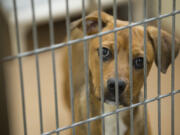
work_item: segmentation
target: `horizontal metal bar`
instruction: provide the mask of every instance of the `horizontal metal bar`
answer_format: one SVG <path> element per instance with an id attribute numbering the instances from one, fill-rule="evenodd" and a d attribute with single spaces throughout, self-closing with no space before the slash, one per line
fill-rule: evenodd
<path id="1" fill-rule="evenodd" d="M 113 112 L 105 113 L 101 115 L 94 117 L 91 118 L 86 120 L 75 123 L 69 126 L 63 127 L 64 128 L 59 128 L 55 130 L 41 134 L 44 135 L 50 135 L 57 132 L 61 132 L 61 131 L 69 129 L 83 124 L 93 121 L 104 118 L 105 117 L 118 113 L 124 111 L 129 110 L 138 106 L 153 102 L 163 98 L 167 97 L 180 93 L 180 89 L 175 91 L 174 91 L 167 94 L 162 95 L 149 99 L 145 100 L 145 101 L 134 104 L 133 104 L 130 106 L 121 108 L 114 111 Z"/>
<path id="2" fill-rule="evenodd" d="M 147 23 L 160 19 L 166 18 L 170 16 L 177 15 L 175 14 L 180 14 L 180 10 L 177 10 L 168 14 L 164 14 L 160 16 L 146 19 L 145 20 L 133 23 L 130 24 L 122 27 L 117 27 L 114 29 L 109 31 L 101 32 L 100 32 L 97 34 L 86 36 L 82 38 L 77 39 L 66 42 L 65 42 L 42 48 L 39 48 L 32 51 L 20 53 L 18 55 L 14 56 L 9 56 L 5 57 L 0 60 L 0 63 L 15 59 L 20 58 L 18 57 L 23 57 L 33 55 L 37 53 L 40 53 L 48 51 L 59 48 L 69 45 L 70 45 L 87 40 L 97 37 L 101 36 L 115 32 L 132 27 L 146 23 Z"/>

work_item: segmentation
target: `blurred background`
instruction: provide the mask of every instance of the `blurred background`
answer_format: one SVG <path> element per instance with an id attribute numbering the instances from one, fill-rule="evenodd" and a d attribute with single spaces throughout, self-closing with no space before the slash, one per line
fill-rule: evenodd
<path id="1" fill-rule="evenodd" d="M 1 62 L 0 69 L 0 132 L 4 135 L 23 135 L 23 125 L 22 108 L 21 93 L 18 58 L 17 59 Z M 37 87 L 36 68 L 35 55 L 22 57 L 22 62 L 25 98 L 26 113 L 27 131 L 28 135 L 40 135 L 38 98 Z M 39 54 L 40 80 L 42 103 L 43 124 L 44 132 L 50 131 L 56 129 L 56 124 L 54 96 L 54 90 L 53 75 L 51 51 L 47 51 Z M 16 30 L 14 17 L 13 0 L 0 0 L 0 58 L 17 55 L 17 51 Z M 28 52 L 33 50 L 33 38 L 32 9 L 30 0 L 16 0 L 19 25 L 19 32 L 21 52 Z M 48 0 L 34 0 L 34 6 L 37 29 L 38 48 L 44 48 L 50 46 L 49 14 Z M 55 44 L 62 43 L 66 35 L 66 0 L 52 0 L 52 11 L 54 27 L 54 38 Z M 70 124 L 70 113 L 64 104 L 61 88 L 63 75 L 61 77 L 62 53 L 61 48 L 55 50 L 57 82 L 58 109 L 59 123 L 61 128 Z M 166 97 L 161 100 L 161 120 L 162 124 L 161 129 L 163 135 L 171 135 L 171 97 Z M 157 74 L 157 68 L 154 64 L 149 76 L 147 84 L 148 86 L 148 98 L 152 98 L 157 96 L 157 89 L 158 85 Z M 148 104 L 148 108 L 150 120 L 154 135 L 158 134 L 158 110 L 157 101 Z M 132 0 L 132 17 L 134 22 L 139 21 L 143 21 L 144 13 L 144 5 L 143 0 Z M 72 21 L 82 17 L 82 0 L 69 0 L 70 21 Z M 167 73 L 161 75 L 161 94 L 168 94 L 171 90 L 171 66 Z M 117 10 L 118 18 L 124 20 L 128 20 L 128 0 L 117 0 Z M 180 94 L 175 94 L 175 135 L 179 135 L 180 131 L 179 127 L 180 123 L 180 109 L 179 105 L 180 101 Z M 147 0 L 147 18 L 158 17 L 158 0 Z M 180 90 L 180 54 L 175 61 L 175 90 Z M 173 5 L 172 0 L 162 0 L 162 9 L 161 14 L 171 14 Z M 113 0 L 101 0 L 103 10 L 110 14 L 113 14 Z M 85 0 L 86 13 L 89 13 L 97 8 L 98 0 Z M 161 20 L 162 28 L 170 32 L 172 31 L 172 16 L 170 16 Z M 180 14 L 175 15 L 176 21 L 176 36 L 180 38 Z M 180 1 L 176 1 L 176 10 L 180 10 Z M 157 26 L 157 21 L 154 21 L 147 24 Z M 61 135 L 66 135 L 68 131 L 63 131 Z"/>

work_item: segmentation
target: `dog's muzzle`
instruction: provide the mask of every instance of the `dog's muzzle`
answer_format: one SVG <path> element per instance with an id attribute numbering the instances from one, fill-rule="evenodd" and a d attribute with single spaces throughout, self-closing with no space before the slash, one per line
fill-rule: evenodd
<path id="1" fill-rule="evenodd" d="M 125 91 L 126 86 L 126 82 L 123 80 L 118 80 L 117 83 L 117 89 L 118 87 L 117 91 L 118 90 L 116 93 L 116 80 L 112 78 L 111 78 L 107 80 L 107 92 L 105 94 L 105 102 L 108 103 L 114 103 L 115 105 L 116 101 L 116 94 L 118 94 L 118 96 L 119 104 L 123 105 L 124 104 L 123 101 L 122 93 Z"/>

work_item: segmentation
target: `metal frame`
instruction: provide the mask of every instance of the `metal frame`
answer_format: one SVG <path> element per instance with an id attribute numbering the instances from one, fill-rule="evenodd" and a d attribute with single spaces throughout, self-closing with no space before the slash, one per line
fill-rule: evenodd
<path id="1" fill-rule="evenodd" d="M 173 12 L 166 14 L 161 15 L 161 0 L 159 0 L 158 17 L 147 18 L 147 0 L 144 0 L 144 19 L 145 20 L 133 23 L 132 20 L 132 0 L 128 0 L 129 12 L 128 16 L 129 20 L 129 24 L 126 26 L 120 28 L 116 27 L 117 11 L 116 0 L 114 0 L 113 7 L 114 25 L 114 29 L 110 31 L 101 32 L 102 27 L 102 23 L 100 11 L 102 10 L 101 4 L 101 0 L 98 0 L 98 19 L 99 33 L 92 35 L 88 36 L 86 32 L 85 11 L 85 0 L 82 0 L 82 7 L 83 11 L 82 13 L 83 27 L 84 37 L 76 40 L 71 40 L 70 26 L 69 7 L 69 2 L 70 1 L 66 0 L 66 21 L 67 41 L 66 43 L 54 44 L 54 37 L 52 9 L 51 4 L 51 0 L 48 0 L 49 4 L 49 20 L 50 38 L 50 42 L 51 46 L 43 48 L 38 48 L 38 42 L 36 21 L 34 4 L 34 0 L 31 0 L 32 12 L 33 39 L 34 43 L 34 50 L 29 52 L 21 52 L 19 36 L 18 16 L 17 11 L 16 4 L 16 0 L 13 0 L 15 21 L 16 29 L 17 47 L 18 53 L 16 56 L 12 56 L 4 57 L 1 62 L 9 61 L 14 59 L 18 59 L 19 65 L 22 103 L 23 113 L 24 135 L 27 135 L 26 114 L 26 107 L 24 93 L 24 88 L 22 62 L 22 58 L 31 55 L 35 55 L 36 65 L 36 74 L 38 85 L 39 110 L 40 120 L 40 131 L 42 135 L 49 135 L 53 133 L 60 134 L 61 131 L 68 129 L 73 129 L 73 135 L 75 135 L 75 127 L 87 123 L 88 125 L 87 129 L 88 131 L 88 135 L 91 135 L 90 130 L 90 122 L 98 119 L 102 119 L 102 130 L 103 135 L 105 135 L 105 129 L 104 118 L 111 115 L 116 115 L 117 121 L 117 127 L 119 125 L 118 116 L 119 112 L 130 110 L 130 122 L 131 130 L 130 134 L 133 135 L 133 109 L 138 106 L 144 105 L 145 123 L 145 135 L 148 135 L 147 128 L 147 104 L 151 102 L 158 101 L 158 134 L 161 135 L 161 99 L 166 97 L 171 96 L 171 134 L 174 135 L 174 95 L 180 92 L 180 90 L 174 90 L 174 69 L 175 71 L 174 63 L 175 53 L 174 55 L 175 33 L 175 15 L 180 14 L 180 10 L 176 10 L 175 7 L 176 2 L 177 1 L 173 0 Z M 87 40 L 91 39 L 95 37 L 99 37 L 100 50 L 102 49 L 102 36 L 110 33 L 114 33 L 115 43 L 115 61 L 116 91 L 116 95 L 118 95 L 118 91 L 117 80 L 118 79 L 117 72 L 118 67 L 117 46 L 117 31 L 125 29 L 129 29 L 129 55 L 130 89 L 130 106 L 118 109 L 118 96 L 116 96 L 117 108 L 114 112 L 104 113 L 104 95 L 103 80 L 102 51 L 100 51 L 100 69 L 101 89 L 101 100 L 102 113 L 100 116 L 92 117 L 90 119 L 89 106 L 89 93 L 88 84 L 89 80 L 88 67 L 88 61 Z M 57 93 L 57 89 L 55 61 L 55 54 L 54 50 L 64 46 L 68 46 L 69 70 L 71 97 L 72 119 L 72 125 L 61 128 L 59 128 L 59 123 Z M 55 104 L 56 128 L 55 130 L 44 133 L 43 126 L 42 106 L 41 99 L 40 75 L 39 70 L 40 70 L 38 57 L 39 53 L 45 52 L 47 51 L 52 51 L 53 78 L 54 80 L 54 94 L 55 98 L 54 100 Z M 72 44 L 77 43 L 83 41 L 84 45 L 84 52 L 85 75 L 86 88 L 87 116 L 87 120 L 74 123 L 74 94 L 73 90 L 72 69 Z M 142 24 L 144 25 L 144 69 L 144 101 L 136 104 L 131 103 L 133 99 L 132 94 L 133 90 L 132 61 L 132 27 Z M 147 23 L 158 20 L 158 69 L 158 90 L 157 92 L 158 96 L 147 100 L 147 82 L 146 78 L 147 74 L 146 53 L 146 33 Z M 172 16 L 172 51 L 172 59 L 171 82 L 171 92 L 165 95 L 161 95 L 161 78 L 160 74 L 161 52 L 161 31 L 161 19 L 165 18 L 171 16 Z M 117 135 L 119 135 L 119 128 L 117 129 Z"/>

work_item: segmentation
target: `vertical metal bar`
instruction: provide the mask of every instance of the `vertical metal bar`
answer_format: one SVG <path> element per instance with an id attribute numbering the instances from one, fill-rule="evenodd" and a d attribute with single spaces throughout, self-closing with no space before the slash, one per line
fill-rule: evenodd
<path id="1" fill-rule="evenodd" d="M 39 107 L 40 123 L 40 132 L 43 133 L 43 122 L 42 109 L 41 94 L 40 79 L 39 64 L 38 54 L 36 53 L 35 52 L 36 67 L 36 72 L 38 87 L 38 97 Z M 32 16 L 33 32 L 33 42 L 35 51 L 37 48 L 38 50 L 38 45 L 37 32 L 37 28 L 35 14 L 34 0 L 31 0 Z"/>
<path id="2" fill-rule="evenodd" d="M 115 54 L 114 52 L 115 62 L 115 95 L 116 97 L 115 96 L 116 102 L 116 109 L 120 108 L 119 107 L 119 98 L 118 83 L 118 55 L 117 40 L 117 32 L 114 32 L 114 42 L 115 42 L 114 46 L 114 50 Z M 114 25 L 114 30 L 117 26 L 117 21 L 116 23 L 117 17 L 117 1 L 115 0 L 113 0 L 113 9 Z M 116 126 L 117 130 L 116 128 L 117 135 L 119 135 L 119 129 L 120 131 L 119 126 L 119 113 L 116 113 Z"/>
<path id="3" fill-rule="evenodd" d="M 86 91 L 86 103 L 87 109 L 86 107 L 87 111 L 87 119 L 91 118 L 90 117 L 89 101 L 89 76 L 88 61 L 88 51 L 87 42 L 88 41 L 84 40 L 84 51 L 83 49 L 84 53 L 84 60 L 85 74 L 84 73 L 85 77 Z M 86 16 L 85 11 L 85 0 L 82 0 L 82 15 L 83 25 L 83 29 L 84 37 L 85 37 L 87 33 L 86 30 L 86 21 L 85 14 Z M 90 122 L 88 122 L 87 125 L 88 125 L 87 127 L 88 135 L 92 134 L 90 132 Z"/>
<path id="4" fill-rule="evenodd" d="M 24 88 L 23 73 L 22 61 L 22 57 L 20 57 L 18 58 L 19 70 L 20 80 L 21 92 L 22 108 L 23 118 L 24 134 L 25 135 L 27 135 L 27 130 L 26 115 L 26 108 L 25 103 Z M 13 0 L 14 16 L 15 22 L 16 32 L 17 48 L 18 54 L 21 53 L 20 41 L 19 32 L 19 27 L 18 18 L 17 7 L 16 0 Z"/>
<path id="5" fill-rule="evenodd" d="M 132 53 L 132 27 L 129 27 L 129 70 L 130 86 L 130 104 L 132 107 L 133 101 L 133 73 L 132 69 L 133 71 L 132 64 L 132 58 L 133 60 Z M 128 0 L 128 19 L 130 25 L 132 22 L 132 0 Z M 133 108 L 130 108 L 130 135 L 133 135 L 134 130 L 133 117 Z"/>
<path id="6" fill-rule="evenodd" d="M 72 125 L 75 121 L 74 113 L 74 91 L 73 84 L 73 80 L 72 75 L 73 77 L 72 70 L 72 47 L 69 43 L 68 48 L 68 56 L 69 70 L 70 86 L 70 92 L 71 100 L 71 104 L 72 120 Z M 69 6 L 69 0 L 66 0 L 66 26 L 67 36 L 67 40 L 68 42 L 71 38 L 70 31 L 70 21 Z M 75 135 L 75 128 L 73 127 L 72 131 L 73 135 Z"/>
<path id="7" fill-rule="evenodd" d="M 171 72 L 171 135 L 174 135 L 174 93 L 173 95 L 174 89 L 175 73 L 175 65 L 174 61 L 175 57 L 175 15 L 173 15 L 172 18 L 172 54 L 171 59 L 172 63 Z M 176 0 L 173 0 L 173 13 L 176 9 Z"/>
<path id="8" fill-rule="evenodd" d="M 101 96 L 101 113 L 104 114 L 104 89 L 103 74 L 103 68 L 102 53 L 102 36 L 99 36 L 99 44 L 100 50 L 99 48 L 100 52 L 100 80 Z M 102 22 L 101 13 L 102 9 L 101 4 L 101 0 L 98 0 L 98 31 L 101 32 L 102 28 Z M 105 135 L 105 125 L 104 118 L 102 118 L 102 135 Z"/>
<path id="9" fill-rule="evenodd" d="M 56 124 L 56 129 L 59 128 L 59 121 L 58 110 L 58 106 L 57 91 L 57 87 L 56 76 L 56 72 L 55 57 L 55 52 L 53 48 L 52 50 L 52 62 L 53 74 L 54 90 L 55 108 Z M 52 13 L 52 5 L 51 0 L 48 0 L 49 8 L 49 21 L 50 37 L 50 45 L 52 46 L 54 43 L 54 27 Z M 61 134 L 58 132 L 57 132 L 57 135 Z"/>
<path id="10" fill-rule="evenodd" d="M 158 98 L 161 94 L 161 21 L 159 18 L 158 23 Z M 158 100 L 158 135 L 161 135 L 161 101 L 159 97 Z M 161 0 L 159 0 L 158 11 L 158 16 L 162 15 L 161 14 Z"/>
<path id="11" fill-rule="evenodd" d="M 146 57 L 147 51 L 146 46 L 147 44 L 146 45 L 147 38 L 146 40 L 147 35 L 146 37 L 147 33 L 147 31 L 146 27 L 147 29 L 147 25 L 148 24 L 144 23 L 144 102 L 146 101 L 147 97 L 147 61 Z M 146 135 L 148 134 L 147 127 L 147 105 L 145 102 L 144 107 L 144 123 L 145 121 L 144 134 Z M 147 19 L 147 2 L 148 1 L 144 0 L 144 20 Z"/>

